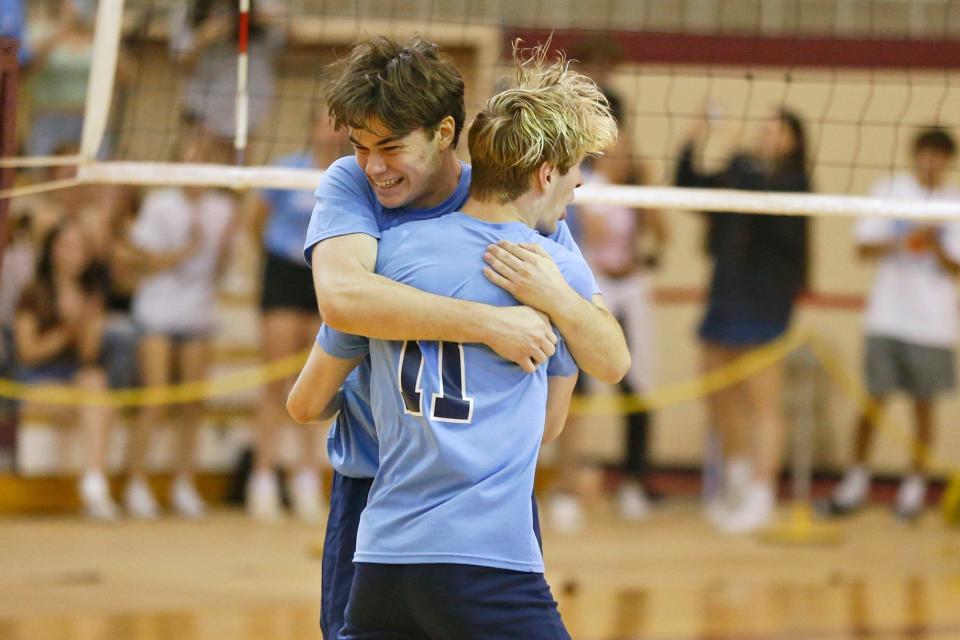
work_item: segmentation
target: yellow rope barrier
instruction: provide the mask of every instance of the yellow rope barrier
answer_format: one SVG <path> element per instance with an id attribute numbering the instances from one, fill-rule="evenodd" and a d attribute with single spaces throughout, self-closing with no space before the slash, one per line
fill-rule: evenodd
<path id="1" fill-rule="evenodd" d="M 810 340 L 808 332 L 795 330 L 764 346 L 751 350 L 727 365 L 713 370 L 696 378 L 667 385 L 643 394 L 630 395 L 575 397 L 571 407 L 571 415 L 615 415 L 658 410 L 708 395 L 739 383 L 783 359 Z"/>
<path id="2" fill-rule="evenodd" d="M 643 411 L 654 411 L 700 398 L 734 385 L 769 367 L 805 345 L 809 345 L 818 361 L 833 381 L 856 405 L 875 428 L 891 431 L 891 427 L 883 418 L 879 408 L 820 339 L 809 331 L 795 330 L 765 346 L 751 350 L 727 365 L 692 379 L 667 385 L 644 394 L 628 395 L 575 397 L 571 406 L 571 415 L 618 415 Z M 0 378 L 0 396 L 42 404 L 129 407 L 193 402 L 255 388 L 264 384 L 292 376 L 300 370 L 309 354 L 308 350 L 256 367 L 251 367 L 210 380 L 172 385 L 114 390 L 92 391 L 65 385 L 27 384 Z M 953 477 L 947 496 L 953 499 L 944 502 L 945 516 L 949 510 L 948 519 L 960 522 L 960 474 L 949 471 L 949 465 L 943 465 Z M 911 437 L 908 441 L 914 448 L 922 446 Z"/>
<path id="3" fill-rule="evenodd" d="M 26 384 L 6 379 L 0 379 L 0 396 L 45 404 L 125 407 L 170 404 L 193 402 L 249 389 L 296 374 L 302 367 L 309 353 L 308 350 L 256 367 L 251 367 L 210 380 L 157 387 L 147 387 L 95 392 L 65 385 Z"/>
<path id="4" fill-rule="evenodd" d="M 148 387 L 95 392 L 65 385 L 27 384 L 7 379 L 0 379 L 0 396 L 44 404 L 128 407 L 192 402 L 254 388 L 263 384 L 294 375 L 299 371 L 309 354 L 308 350 L 256 367 L 252 367 L 210 380 L 158 387 Z M 645 395 L 605 397 L 575 398 L 570 412 L 582 415 L 608 415 L 658 409 L 696 399 L 735 384 L 770 366 L 807 342 L 806 333 L 792 332 L 782 338 L 745 354 L 728 365 L 693 379 L 668 385 Z"/>

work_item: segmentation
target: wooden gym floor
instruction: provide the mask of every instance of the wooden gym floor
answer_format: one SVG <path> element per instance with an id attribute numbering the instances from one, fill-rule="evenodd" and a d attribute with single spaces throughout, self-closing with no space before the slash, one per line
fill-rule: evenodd
<path id="1" fill-rule="evenodd" d="M 843 542 L 829 547 L 776 547 L 757 540 L 719 537 L 703 522 L 694 502 L 680 500 L 663 505 L 647 523 L 629 525 L 617 520 L 605 504 L 593 510 L 589 527 L 583 534 L 563 536 L 544 531 L 549 578 L 572 636 L 579 640 L 702 640 L 780 638 L 791 640 L 910 638 L 960 639 L 960 530 L 948 530 L 933 511 L 916 526 L 898 526 L 887 510 L 876 508 L 840 524 Z M 154 523 L 91 524 L 76 517 L 0 519 L 0 640 L 306 640 L 320 637 L 317 625 L 320 562 L 315 556 L 324 526 L 287 522 L 276 525 L 253 524 L 238 511 L 221 510 L 201 524 L 168 518 Z"/>

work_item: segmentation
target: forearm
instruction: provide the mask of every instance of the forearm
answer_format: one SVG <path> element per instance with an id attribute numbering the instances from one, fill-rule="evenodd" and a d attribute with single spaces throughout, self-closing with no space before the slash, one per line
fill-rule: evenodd
<path id="1" fill-rule="evenodd" d="M 69 345 L 72 338 L 71 333 L 63 327 L 57 326 L 33 338 L 17 339 L 17 358 L 26 365 L 36 365 L 54 358 L 64 352 Z"/>
<path id="2" fill-rule="evenodd" d="M 564 338 L 568 348 L 581 369 L 595 378 L 611 384 L 619 382 L 630 368 L 631 359 L 623 331 L 616 319 L 609 311 L 579 296 L 571 296 L 569 300 L 551 314 L 551 320 Z"/>
<path id="3" fill-rule="evenodd" d="M 356 271 L 328 286 L 317 285 L 317 295 L 324 321 L 331 327 L 344 332 L 385 340 L 426 340 L 468 343 L 484 341 L 484 331 L 493 308 L 487 305 L 434 295 L 372 273 Z"/>
<path id="4" fill-rule="evenodd" d="M 287 399 L 287 410 L 291 417 L 299 423 L 317 423 L 331 418 L 339 409 L 342 401 L 340 389 L 346 378 L 362 358 L 346 359 L 338 358 L 329 354 L 318 344 L 314 344 L 306 363 L 293 385 Z"/>
<path id="5" fill-rule="evenodd" d="M 158 253 L 141 250 L 137 250 L 139 267 L 142 272 L 149 274 L 173 268 L 180 264 L 190 255 L 186 249 L 183 249 L 165 253 Z"/>
<path id="6" fill-rule="evenodd" d="M 897 246 L 894 242 L 887 243 L 863 244 L 858 246 L 858 253 L 861 259 L 874 260 L 882 258 L 896 250 Z"/>

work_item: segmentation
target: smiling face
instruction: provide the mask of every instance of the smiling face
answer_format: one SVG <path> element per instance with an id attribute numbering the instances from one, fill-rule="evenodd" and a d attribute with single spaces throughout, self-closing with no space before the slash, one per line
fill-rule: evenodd
<path id="1" fill-rule="evenodd" d="M 386 208 L 393 209 L 402 207 L 427 208 L 440 203 L 445 199 L 446 176 L 441 175 L 443 167 L 442 156 L 451 146 L 449 137 L 444 135 L 444 123 L 434 131 L 420 128 L 406 134 L 394 134 L 376 120 L 372 120 L 365 129 L 354 128 L 350 130 L 350 141 L 355 151 L 356 159 L 369 181 L 380 204 Z"/>

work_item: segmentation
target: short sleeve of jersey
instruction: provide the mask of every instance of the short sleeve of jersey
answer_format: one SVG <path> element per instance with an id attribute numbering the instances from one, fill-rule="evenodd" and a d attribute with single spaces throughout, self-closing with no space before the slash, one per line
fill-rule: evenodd
<path id="1" fill-rule="evenodd" d="M 348 156 L 335 161 L 324 174 L 315 193 L 316 200 L 308 228 L 304 249 L 305 261 L 310 265 L 313 248 L 317 243 L 332 237 L 361 233 L 380 239 L 380 231 L 376 216 L 376 202 L 362 171 L 353 156 Z"/>
<path id="2" fill-rule="evenodd" d="M 326 352 L 334 357 L 347 360 L 365 356 L 369 353 L 369 343 L 368 338 L 338 331 L 325 324 L 321 326 L 315 342 Z"/>
<path id="3" fill-rule="evenodd" d="M 557 230 L 549 238 L 572 253 L 583 263 L 586 270 L 586 274 L 591 284 L 591 291 L 589 295 L 585 296 L 589 299 L 594 295 L 602 293 L 591 271 L 587 266 L 582 254 L 570 231 L 568 226 L 565 221 L 561 220 L 557 226 Z"/>
<path id="4" fill-rule="evenodd" d="M 588 265 L 581 255 L 569 251 L 564 248 L 553 250 L 553 257 L 566 281 L 580 296 L 588 300 L 597 292 L 595 279 Z"/>
<path id="5" fill-rule="evenodd" d="M 548 361 L 546 371 L 548 377 L 566 377 L 574 375 L 578 370 L 578 366 L 572 355 L 567 348 L 564 340 L 558 334 L 558 340 L 555 353 Z"/>

